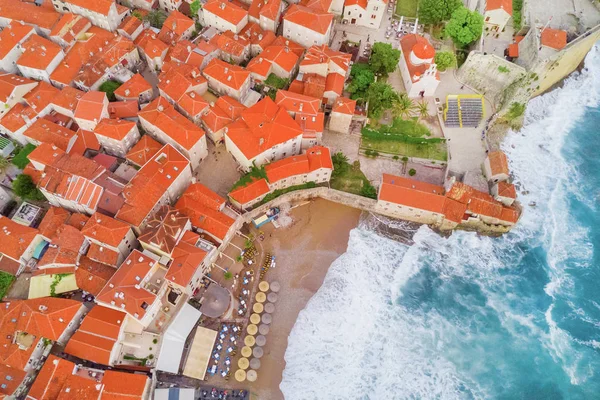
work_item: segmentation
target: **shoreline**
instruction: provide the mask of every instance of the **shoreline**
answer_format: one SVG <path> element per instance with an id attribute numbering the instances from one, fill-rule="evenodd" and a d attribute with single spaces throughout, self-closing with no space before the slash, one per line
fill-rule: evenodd
<path id="1" fill-rule="evenodd" d="M 261 367 L 258 371 L 259 376 L 256 382 L 244 382 L 243 386 L 249 390 L 253 399 L 263 399 L 276 400 L 285 398 L 279 388 L 285 366 L 284 357 L 288 342 L 288 337 L 300 313 L 321 286 L 332 263 L 347 250 L 350 231 L 358 226 L 362 210 L 321 199 L 316 199 L 290 210 L 293 221 L 291 225 L 277 229 L 271 224 L 261 227 L 266 239 L 260 243 L 263 254 L 270 253 L 276 257 L 276 268 L 269 270 L 265 276 L 265 281 L 279 281 L 281 288 L 266 345 L 264 347 L 265 353 L 261 360 Z"/>

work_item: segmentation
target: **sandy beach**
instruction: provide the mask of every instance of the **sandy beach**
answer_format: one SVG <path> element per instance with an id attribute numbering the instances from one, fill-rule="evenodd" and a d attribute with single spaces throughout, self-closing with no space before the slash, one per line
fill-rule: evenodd
<path id="1" fill-rule="evenodd" d="M 274 400 L 283 399 L 283 395 L 279 389 L 283 370 L 285 366 L 284 356 L 288 341 L 288 337 L 299 313 L 322 284 L 329 267 L 334 260 L 346 251 L 350 231 L 357 226 L 362 211 L 319 199 L 293 209 L 290 213 L 294 221 L 292 225 L 285 228 L 275 229 L 271 223 L 260 228 L 265 234 L 264 241 L 256 243 L 262 254 L 268 252 L 276 256 L 276 268 L 268 271 L 265 277 L 267 281 L 279 281 L 281 288 L 266 345 L 261 367 L 258 373 L 258 381 L 251 383 L 245 381 L 243 386 L 251 391 L 253 399 L 265 399 Z"/>

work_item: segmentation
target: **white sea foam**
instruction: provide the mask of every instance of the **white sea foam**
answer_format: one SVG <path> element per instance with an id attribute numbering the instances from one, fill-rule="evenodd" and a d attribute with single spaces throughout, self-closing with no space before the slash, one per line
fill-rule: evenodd
<path id="1" fill-rule="evenodd" d="M 482 237 L 466 232 L 456 232 L 449 238 L 441 237 L 426 227 L 419 228 L 414 237 L 414 245 L 409 246 L 380 237 L 364 226 L 351 231 L 348 251 L 333 263 L 323 285 L 301 313 L 290 335 L 281 389 L 287 399 L 454 399 L 494 397 L 493 377 L 485 381 L 478 378 L 492 374 L 510 376 L 510 364 L 502 359 L 502 353 L 512 351 L 514 346 L 541 346 L 569 376 L 572 384 L 582 384 L 595 373 L 573 347 L 577 342 L 553 320 L 553 303 L 545 312 L 537 313 L 536 299 L 523 298 L 512 290 L 519 284 L 519 274 L 505 273 L 527 255 L 518 244 L 532 242 L 546 250 L 550 281 L 544 289 L 549 296 L 568 296 L 574 285 L 564 265 L 568 261 L 571 267 L 584 267 L 592 257 L 592 248 L 587 231 L 570 220 L 566 212 L 565 193 L 577 192 L 578 172 L 563 159 L 562 152 L 565 136 L 583 114 L 585 106 L 595 106 L 599 103 L 600 68 L 591 68 L 568 79 L 563 88 L 533 100 L 528 107 L 525 126 L 520 132 L 510 134 L 504 144 L 515 179 L 523 192 L 518 196 L 526 209 L 517 229 L 500 239 Z M 489 366 L 489 350 L 497 339 L 476 316 L 494 316 L 512 342 L 498 344 L 500 355 L 494 359 L 495 365 Z M 471 318 L 439 312 L 424 296 L 434 295 L 451 302 Z M 600 52 L 595 48 L 586 61 L 593 66 L 600 66 Z M 594 348 L 599 343 L 590 341 L 584 345 Z M 538 204 L 534 208 L 526 205 L 533 201 Z"/>

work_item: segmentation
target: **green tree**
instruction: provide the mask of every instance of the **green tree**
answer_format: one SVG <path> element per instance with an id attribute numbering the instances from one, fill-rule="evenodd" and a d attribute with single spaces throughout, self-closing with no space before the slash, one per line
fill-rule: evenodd
<path id="1" fill-rule="evenodd" d="M 371 69 L 375 74 L 386 75 L 394 71 L 398 64 L 401 52 L 397 49 L 395 49 L 388 43 L 377 42 L 373 46 L 372 53 L 369 62 Z"/>
<path id="2" fill-rule="evenodd" d="M 190 4 L 190 11 L 192 15 L 193 18 L 196 19 L 198 18 L 198 13 L 201 8 L 201 4 L 199 0 L 195 0 L 191 3 Z"/>
<path id="3" fill-rule="evenodd" d="M 437 52 L 435 56 L 434 61 L 436 65 L 438 70 L 442 72 L 446 71 L 447 69 L 455 66 L 457 62 L 455 54 L 452 52 Z"/>
<path id="4" fill-rule="evenodd" d="M 27 200 L 41 200 L 45 199 L 44 195 L 38 190 L 30 175 L 22 174 L 16 177 L 12 184 L 13 191 L 21 198 Z"/>
<path id="5" fill-rule="evenodd" d="M 375 82 L 367 89 L 367 98 L 369 103 L 368 108 L 369 116 L 378 119 L 380 117 L 384 110 L 390 109 L 395 105 L 399 98 L 398 94 L 389 84 L 382 82 Z"/>
<path id="6" fill-rule="evenodd" d="M 143 15 L 141 14 L 139 10 L 134 10 L 132 14 L 132 16 L 140 20 L 141 21 L 145 20 L 144 19 Z"/>
<path id="7" fill-rule="evenodd" d="M 108 100 L 112 102 L 117 100 L 114 94 L 114 90 L 115 91 L 122 85 L 120 82 L 112 80 L 108 80 L 100 85 L 98 90 L 106 93 Z"/>
<path id="8" fill-rule="evenodd" d="M 394 105 L 394 110 L 396 115 L 404 119 L 408 119 L 413 113 L 415 109 L 415 105 L 413 100 L 409 98 L 406 93 L 401 93 L 398 98 Z"/>
<path id="9" fill-rule="evenodd" d="M 441 22 L 449 20 L 455 10 L 462 6 L 461 0 L 420 0 L 418 11 L 419 22 L 436 25 L 440 24 Z"/>
<path id="10" fill-rule="evenodd" d="M 358 63 L 353 65 L 350 73 L 351 81 L 346 90 L 351 93 L 351 98 L 354 99 L 364 98 L 367 90 L 370 85 L 375 81 L 375 77 L 373 72 L 370 68 L 369 64 L 363 63 Z"/>
<path id="11" fill-rule="evenodd" d="M 465 7 L 461 7 L 453 13 L 451 18 L 446 27 L 446 32 L 453 40 L 459 46 L 465 47 L 474 42 L 481 36 L 483 29 L 483 18 L 481 14 L 476 11 L 471 11 Z"/>
<path id="12" fill-rule="evenodd" d="M 416 175 L 416 170 L 414 169 L 410 169 L 409 172 L 409 176 L 413 176 Z"/>
<path id="13" fill-rule="evenodd" d="M 426 100 L 422 100 L 418 102 L 416 106 L 416 110 L 418 115 L 418 120 L 423 119 L 428 117 L 429 115 L 429 105 Z"/>
<path id="14" fill-rule="evenodd" d="M 167 14 L 163 11 L 159 9 L 160 10 L 155 10 L 148 12 L 148 13 L 144 18 L 145 21 L 149 23 L 152 27 L 160 29 L 163 25 L 167 17 Z"/>
<path id="15" fill-rule="evenodd" d="M 349 165 L 347 156 L 341 152 L 336 152 L 338 153 L 333 154 L 332 158 L 333 168 L 332 176 L 339 176 L 348 171 Z"/>
<path id="16" fill-rule="evenodd" d="M 377 197 L 377 192 L 376 188 L 372 185 L 371 185 L 369 181 L 365 179 L 365 180 L 362 187 L 360 191 L 360 195 L 366 197 L 374 199 L 378 198 Z"/>

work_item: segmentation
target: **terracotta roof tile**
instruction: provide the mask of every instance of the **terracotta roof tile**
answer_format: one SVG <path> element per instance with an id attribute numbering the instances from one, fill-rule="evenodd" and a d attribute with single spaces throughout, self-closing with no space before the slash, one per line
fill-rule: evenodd
<path id="1" fill-rule="evenodd" d="M 76 135 L 76 132 L 56 124 L 45 119 L 38 119 L 28 128 L 23 133 L 23 135 L 32 140 L 37 142 L 46 143 L 53 145 L 64 151 L 68 149 L 73 137 Z"/>
<path id="2" fill-rule="evenodd" d="M 444 207 L 446 199 L 443 187 L 402 177 L 384 174 L 379 194 L 379 200 L 390 202 L 420 209 L 440 214 L 443 214 Z"/>
<path id="3" fill-rule="evenodd" d="M 288 9 L 284 17 L 284 21 L 288 21 L 304 27 L 323 35 L 326 34 L 332 25 L 334 15 L 309 8 L 293 4 Z"/>
<path id="4" fill-rule="evenodd" d="M 542 45 L 550 47 L 556 50 L 560 50 L 564 48 L 567 44 L 567 35 L 566 31 L 556 29 L 546 28 L 541 32 L 541 41 Z"/>
<path id="5" fill-rule="evenodd" d="M 236 34 L 230 31 L 225 31 L 227 32 L 220 33 L 214 36 L 209 42 L 211 44 L 215 46 L 223 53 L 228 54 L 234 57 L 240 57 L 249 50 L 250 42 L 245 36 Z"/>
<path id="6" fill-rule="evenodd" d="M 510 198 L 515 200 L 517 196 L 516 191 L 514 184 L 506 182 L 498 182 L 498 195 L 504 197 Z"/>
<path id="7" fill-rule="evenodd" d="M 250 78 L 250 72 L 241 67 L 229 64 L 216 58 L 211 60 L 209 64 L 204 68 L 203 74 L 208 78 L 212 78 L 229 87 L 235 90 L 240 90 L 245 82 Z"/>
<path id="8" fill-rule="evenodd" d="M 94 261 L 111 266 L 116 267 L 118 263 L 119 253 L 107 247 L 102 246 L 96 243 L 91 243 L 87 253 L 87 257 Z"/>
<path id="9" fill-rule="evenodd" d="M 72 375 L 72 373 L 75 367 L 75 364 L 69 361 L 50 354 L 38 374 L 28 393 L 27 398 L 29 400 L 37 400 L 56 399 L 68 376 Z"/>
<path id="10" fill-rule="evenodd" d="M 118 89 L 114 91 L 114 94 L 122 98 L 133 100 L 138 100 L 139 96 L 142 94 L 152 90 L 152 86 L 147 82 L 141 74 L 137 73 L 131 78 L 118 88 Z"/>
<path id="11" fill-rule="evenodd" d="M 270 71 L 270 64 L 275 64 L 288 73 L 291 73 L 298 63 L 299 58 L 285 46 L 276 46 L 270 45 L 259 55 L 251 60 L 247 67 L 247 70 L 258 73 L 263 76 Z M 267 71 L 263 71 L 265 67 L 267 67 Z"/>
<path id="12" fill-rule="evenodd" d="M 513 8 L 512 4 L 512 0 L 486 0 L 485 9 L 487 11 L 502 9 L 503 10 L 507 13 L 512 16 Z"/>
<path id="13" fill-rule="evenodd" d="M 332 109 L 333 112 L 336 112 L 349 115 L 354 115 L 355 110 L 356 106 L 356 101 L 343 97 L 338 97 L 335 102 Z"/>
<path id="14" fill-rule="evenodd" d="M 153 158 L 156 154 L 163 146 L 163 145 L 158 142 L 148 135 L 143 135 L 140 140 L 136 143 L 126 155 L 126 159 L 136 165 L 140 167 L 146 164 L 149 160 Z"/>
<path id="15" fill-rule="evenodd" d="M 142 400 L 145 389 L 149 383 L 149 378 L 143 374 L 129 374 L 117 371 L 107 370 L 104 374 L 102 382 L 104 385 L 104 389 L 102 398 L 109 398 L 109 396 L 115 400 L 119 398 L 125 399 L 125 398 Z"/>
<path id="16" fill-rule="evenodd" d="M 306 49 L 301 45 L 297 43 L 282 36 L 277 36 L 276 38 L 271 44 L 275 46 L 285 46 L 287 47 L 299 57 L 302 57 Z"/>
<path id="17" fill-rule="evenodd" d="M 0 73 L 0 101 L 6 102 L 13 93 L 15 89 L 22 86 L 36 83 L 36 81 L 17 75 L 9 73 Z"/>
<path id="18" fill-rule="evenodd" d="M 75 272 L 75 276 L 77 285 L 80 289 L 95 296 L 97 296 L 112 276 L 116 271 L 116 269 L 110 266 L 94 261 L 87 257 L 85 256 L 80 258 L 79 263 Z"/>
<path id="19" fill-rule="evenodd" d="M 78 118 L 91 121 L 95 120 L 100 121 L 105 106 L 106 94 L 103 92 L 95 91 L 91 91 L 84 94 L 79 101 L 74 114 L 75 118 Z"/>
<path id="20" fill-rule="evenodd" d="M 0 253 L 6 255 L 15 260 L 19 260 L 27 248 L 35 240 L 39 230 L 19 224 L 4 216 L 0 215 L 0 240 L 3 244 L 0 248 Z"/>
<path id="21" fill-rule="evenodd" d="M 75 40 L 91 26 L 91 22 L 85 17 L 71 13 L 62 14 L 60 19 L 50 32 L 50 37 L 55 38 L 59 38 L 63 40 L 67 43 L 71 43 Z"/>
<path id="22" fill-rule="evenodd" d="M 46 82 L 42 81 L 39 84 L 23 97 L 24 101 L 37 113 L 39 113 L 51 103 L 54 98 L 60 95 L 60 91 Z"/>
<path id="23" fill-rule="evenodd" d="M 492 175 L 503 174 L 509 175 L 508 161 L 506 156 L 504 152 L 500 151 L 493 151 L 488 154 L 488 158 L 490 163 L 490 167 Z"/>
<path id="24" fill-rule="evenodd" d="M 137 100 L 126 100 L 124 101 L 120 101 L 110 102 L 108 106 L 108 110 L 110 118 L 136 118 L 139 111 L 139 105 Z"/>
<path id="25" fill-rule="evenodd" d="M 174 248 L 172 252 L 172 261 L 165 277 L 166 280 L 173 282 L 183 287 L 187 287 L 194 275 L 196 271 L 208 253 L 195 245 L 200 238 L 198 234 L 190 231 L 187 231 L 179 242 Z"/>
<path id="26" fill-rule="evenodd" d="M 95 134 L 106 137 L 116 140 L 121 141 L 136 127 L 136 123 L 131 121 L 120 119 L 111 119 L 103 118 L 99 123 L 94 130 Z"/>
<path id="27" fill-rule="evenodd" d="M 60 18 L 60 14 L 51 8 L 39 7 L 33 3 L 29 3 L 11 0 L 0 0 L 0 8 L 2 16 L 7 19 L 18 21 L 22 21 L 27 24 L 38 26 L 43 29 L 50 30 Z"/>
<path id="28" fill-rule="evenodd" d="M 412 51 L 417 45 L 417 48 L 427 46 L 427 48 L 433 49 L 433 47 L 425 37 L 415 34 L 407 34 L 400 41 L 401 50 L 411 77 L 411 81 L 415 82 L 420 79 L 421 75 L 430 67 L 430 64 L 426 62 L 416 65 L 411 62 L 410 57 Z M 433 52 L 432 59 L 436 52 Z M 432 55 L 430 51 L 428 55 Z"/>
<path id="29" fill-rule="evenodd" d="M 170 45 L 170 44 L 178 42 L 180 37 L 187 31 L 194 26 L 194 21 L 183 14 L 176 10 L 171 12 L 165 21 L 159 34 L 158 38 L 164 42 Z"/>
<path id="30" fill-rule="evenodd" d="M 77 133 L 77 138 L 69 153 L 70 154 L 75 154 L 84 155 L 85 151 L 89 149 L 97 151 L 101 150 L 100 149 L 100 145 L 97 138 L 93 132 L 79 129 Z"/>
<path id="31" fill-rule="evenodd" d="M 99 399 L 103 387 L 93 380 L 81 377 L 77 375 L 68 375 L 58 395 L 57 400 L 69 400 L 92 399 Z"/>
<path id="32" fill-rule="evenodd" d="M 150 29 L 147 29 L 138 36 L 134 42 L 137 46 L 141 48 L 145 54 L 147 56 L 151 58 L 163 57 L 168 49 L 168 45 L 158 39 L 157 35 Z"/>
<path id="33" fill-rule="evenodd" d="M 86 93 L 70 86 L 65 86 L 57 95 L 52 97 L 51 104 L 69 110 L 73 112 L 76 108 L 79 101 L 83 96 Z"/>
<path id="34" fill-rule="evenodd" d="M 142 26 L 143 22 L 138 18 L 131 15 L 126 17 L 118 28 L 120 30 L 121 30 L 126 33 L 130 36 L 132 36 L 139 27 Z"/>
<path id="35" fill-rule="evenodd" d="M 182 235 L 182 233 L 188 228 L 189 218 L 177 210 L 169 206 L 162 206 L 148 221 L 144 229 L 138 238 L 139 242 L 147 243 L 159 249 L 166 254 L 170 254 Z"/>
<path id="36" fill-rule="evenodd" d="M 0 33 L 0 59 L 4 59 L 8 54 L 12 50 L 19 44 L 23 42 L 23 40 L 36 31 L 31 26 L 22 24 L 15 22 L 13 22 L 5 28 Z"/>
<path id="37" fill-rule="evenodd" d="M 368 1 L 369 0 L 345 0 L 344 4 L 346 8 L 347 7 L 350 7 L 354 5 L 356 5 L 365 10 L 367 9 Z"/>
<path id="38" fill-rule="evenodd" d="M 210 107 L 206 113 L 201 118 L 207 129 L 208 129 L 212 132 L 216 132 L 222 129 L 240 116 L 242 111 L 247 108 L 241 103 L 229 96 L 222 96 L 217 99 L 214 105 Z"/>
<path id="39" fill-rule="evenodd" d="M 49 40 L 34 34 L 29 37 L 23 44 L 23 49 L 24 51 L 17 61 L 17 65 L 40 70 L 48 70 L 52 62 L 58 55 L 62 53 L 62 48 Z"/>
<path id="40" fill-rule="evenodd" d="M 240 187 L 233 190 L 229 193 L 229 197 L 243 205 L 253 200 L 269 193 L 269 189 L 267 181 L 263 177 L 250 183 L 245 186 Z"/>
<path id="41" fill-rule="evenodd" d="M 111 7 L 115 4 L 113 1 L 109 0 L 68 0 L 68 2 L 74 5 L 103 15 L 108 16 Z"/>
<path id="42" fill-rule="evenodd" d="M 321 106 L 321 101 L 320 99 L 307 96 L 284 90 L 278 90 L 277 92 L 275 101 L 277 105 L 282 107 L 290 112 L 302 112 L 311 115 L 316 115 L 320 112 Z"/>
<path id="43" fill-rule="evenodd" d="M 237 26 L 243 19 L 247 17 L 248 13 L 245 9 L 231 2 L 219 0 L 210 0 L 204 4 L 203 9 L 205 11 L 207 11 Z"/>
<path id="44" fill-rule="evenodd" d="M 86 236 L 92 239 L 113 247 L 118 247 L 121 242 L 123 241 L 130 229 L 129 225 L 126 223 L 96 212 L 91 216 L 86 224 L 82 229 L 82 233 Z"/>

